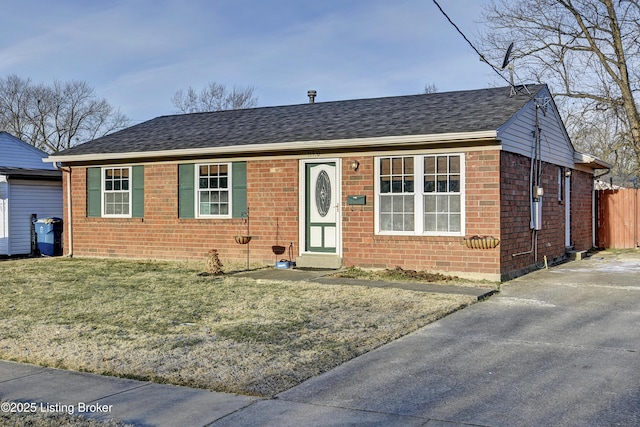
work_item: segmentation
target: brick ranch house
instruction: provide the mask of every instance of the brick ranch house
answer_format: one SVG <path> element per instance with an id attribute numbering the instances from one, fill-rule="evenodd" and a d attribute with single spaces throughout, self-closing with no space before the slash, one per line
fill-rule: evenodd
<path id="1" fill-rule="evenodd" d="M 421 269 L 468 277 L 505 280 L 527 272 L 536 264 L 564 257 L 566 249 L 585 250 L 593 246 L 593 171 L 609 165 L 574 150 L 548 89 L 544 84 L 419 95 L 316 103 L 305 104 L 159 117 L 48 157 L 62 169 L 65 189 L 65 253 L 77 256 L 204 260 L 209 249 L 218 249 L 222 262 L 245 262 L 248 249 L 252 262 L 273 263 L 291 254 L 299 267 L 338 266 Z M 234 235 L 251 235 L 249 244 L 237 244 Z M 286 251 L 275 255 L 273 246 Z"/>

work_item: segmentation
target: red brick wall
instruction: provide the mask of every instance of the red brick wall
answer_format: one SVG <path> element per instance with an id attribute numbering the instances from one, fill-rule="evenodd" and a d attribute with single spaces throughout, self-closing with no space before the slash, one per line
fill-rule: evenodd
<path id="1" fill-rule="evenodd" d="M 397 266 L 407 269 L 417 269 L 453 272 L 479 273 L 495 275 L 500 273 L 499 259 L 500 249 L 479 250 L 466 248 L 461 237 L 391 236 L 375 235 L 374 230 L 374 158 L 353 157 L 343 159 L 343 230 L 344 264 L 365 267 L 393 268 Z M 500 155 L 498 150 L 465 152 L 466 180 L 466 235 L 499 236 L 499 177 Z M 366 195 L 366 206 L 349 206 L 346 202 L 347 195 Z M 354 158 L 360 162 L 359 170 L 355 173 L 347 167 Z"/>
<path id="2" fill-rule="evenodd" d="M 276 256 L 271 247 L 277 244 L 288 248 L 291 241 L 293 259 L 299 252 L 299 161 L 295 159 L 269 160 L 247 162 L 247 200 L 250 211 L 250 233 L 253 237 L 249 246 L 236 244 L 233 235 L 246 233 L 246 222 L 242 219 L 178 219 L 178 164 L 149 164 L 145 166 L 145 218 L 120 219 L 86 218 L 86 168 L 74 167 L 72 171 L 74 254 L 80 256 L 109 256 L 141 258 L 204 260 L 208 249 L 218 249 L 222 263 L 245 263 L 248 247 L 251 261 L 272 264 L 277 260 L 288 257 L 288 253 Z M 419 269 L 461 273 L 479 273 L 496 276 L 535 264 L 534 253 L 514 257 L 513 254 L 531 250 L 531 231 L 529 227 L 529 158 L 488 148 L 488 150 L 465 152 L 466 190 L 466 236 L 491 236 L 500 238 L 501 243 L 496 249 L 468 249 L 460 237 L 394 236 L 376 235 L 374 231 L 374 157 L 355 156 L 342 159 L 342 180 L 343 262 L 349 266 Z M 550 260 L 564 254 L 564 205 L 557 201 L 557 166 L 545 164 L 542 184 L 546 193 L 543 210 L 543 228 L 538 234 L 538 262 L 546 255 Z M 572 216 L 590 218 L 591 202 L 583 194 L 591 182 L 588 174 L 573 171 Z M 590 221 L 578 221 L 572 231 L 577 248 L 590 247 L 591 237 Z M 347 205 L 348 195 L 366 195 L 366 205 Z M 360 164 L 358 171 L 352 171 L 349 166 L 355 158 Z M 64 174 L 65 184 L 69 174 Z"/>
<path id="3" fill-rule="evenodd" d="M 536 233 L 538 238 L 533 240 L 533 233 L 530 228 L 529 175 L 531 162 L 529 158 L 508 152 L 502 152 L 501 225 L 501 257 L 503 274 L 527 268 L 544 261 L 544 256 L 550 262 L 565 255 L 565 201 L 558 201 L 558 166 L 542 162 L 541 186 L 544 190 L 542 218 L 542 229 Z M 591 209 L 590 175 L 579 171 L 573 171 L 571 196 L 572 226 L 572 239 L 579 241 L 581 245 L 590 247 L 591 235 L 590 215 Z M 590 218 L 584 221 L 578 220 L 579 226 L 576 221 L 579 217 Z"/>
<path id="4" fill-rule="evenodd" d="M 592 248 L 593 244 L 593 238 L 592 217 L 593 219 L 592 204 L 593 180 L 592 175 L 584 172 L 573 170 L 571 178 L 571 240 L 575 250 L 587 250 Z"/>
<path id="5" fill-rule="evenodd" d="M 218 250 L 223 263 L 233 261 L 246 262 L 247 246 L 235 243 L 234 234 L 246 234 L 246 221 L 242 219 L 178 219 L 178 166 L 174 164 L 152 164 L 145 166 L 145 218 L 118 219 L 112 218 L 86 218 L 86 169 L 81 167 L 73 168 L 73 200 L 74 254 L 80 256 L 109 256 L 143 258 L 204 260 L 207 252 L 214 248 Z M 278 244 L 288 247 L 290 241 L 297 248 L 297 236 L 298 200 L 296 191 L 298 183 L 298 162 L 293 160 L 250 161 L 247 172 L 247 195 L 250 212 L 250 233 L 253 237 L 249 246 L 251 262 L 276 262 L 271 246 L 276 244 L 276 230 L 278 230 Z"/>

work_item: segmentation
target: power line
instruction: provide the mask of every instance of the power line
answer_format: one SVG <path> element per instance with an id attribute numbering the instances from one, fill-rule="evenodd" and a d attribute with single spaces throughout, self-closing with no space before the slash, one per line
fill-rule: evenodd
<path id="1" fill-rule="evenodd" d="M 482 61 L 486 63 L 504 80 L 511 86 L 511 82 L 503 76 L 495 66 L 488 62 L 484 56 L 473 44 L 460 29 L 452 20 L 443 9 L 436 0 L 433 0 L 434 4 L 437 6 L 440 11 L 449 22 L 457 31 L 464 39 L 469 45 L 479 56 Z"/>

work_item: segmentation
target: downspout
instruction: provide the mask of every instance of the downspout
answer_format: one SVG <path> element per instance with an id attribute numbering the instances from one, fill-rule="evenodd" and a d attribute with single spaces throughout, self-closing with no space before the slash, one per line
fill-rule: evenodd
<path id="1" fill-rule="evenodd" d="M 59 166 L 57 162 L 52 162 L 55 168 L 63 173 L 68 173 L 67 185 L 66 188 L 68 220 L 68 224 L 66 224 L 68 232 L 68 250 L 67 257 L 73 257 L 73 224 L 72 205 L 71 178 L 71 167 L 65 168 Z"/>

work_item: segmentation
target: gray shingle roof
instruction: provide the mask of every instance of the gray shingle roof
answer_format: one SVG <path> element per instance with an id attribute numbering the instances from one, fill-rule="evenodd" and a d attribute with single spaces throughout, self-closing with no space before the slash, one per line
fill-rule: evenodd
<path id="1" fill-rule="evenodd" d="M 141 152 L 250 145 L 304 141 L 330 140 L 485 131 L 497 130 L 541 89 L 544 85 L 530 85 L 527 92 L 522 90 L 512 97 L 510 87 L 367 99 L 352 100 L 202 113 L 162 116 L 66 150 L 58 155 L 73 155 Z"/>

